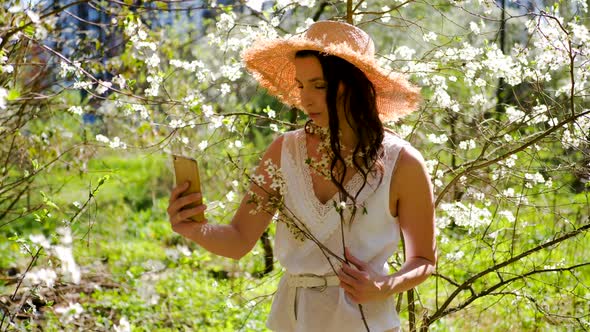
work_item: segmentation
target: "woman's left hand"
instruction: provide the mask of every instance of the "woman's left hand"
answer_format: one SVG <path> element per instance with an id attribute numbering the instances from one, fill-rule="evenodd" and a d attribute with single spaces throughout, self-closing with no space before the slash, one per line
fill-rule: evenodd
<path id="1" fill-rule="evenodd" d="M 338 274 L 340 281 L 340 285 L 351 300 L 357 303 L 363 303 L 378 300 L 382 300 L 390 296 L 390 276 L 384 276 L 378 273 L 367 263 L 360 260 L 353 256 L 347 248 L 345 248 L 345 254 L 348 261 L 355 266 L 344 264 Z"/>

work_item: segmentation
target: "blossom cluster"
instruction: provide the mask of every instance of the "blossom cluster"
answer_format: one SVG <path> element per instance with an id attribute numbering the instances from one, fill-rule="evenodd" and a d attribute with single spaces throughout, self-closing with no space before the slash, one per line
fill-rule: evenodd
<path id="1" fill-rule="evenodd" d="M 160 86 L 163 80 L 163 75 L 159 70 L 159 66 L 161 61 L 157 51 L 157 46 L 155 42 L 150 41 L 148 32 L 139 18 L 130 18 L 126 20 L 124 30 L 126 36 L 128 36 L 138 58 L 143 60 L 147 67 L 147 76 L 146 80 L 150 86 L 143 92 L 148 96 L 155 97 L 159 95 Z"/>
<path id="2" fill-rule="evenodd" d="M 24 284 L 28 286 L 42 286 L 52 288 L 60 275 L 64 280 L 77 284 L 81 281 L 81 272 L 74 258 L 72 248 L 72 237 L 70 227 L 61 227 L 56 230 L 60 236 L 60 243 L 54 244 L 42 234 L 33 234 L 29 236 L 29 242 L 33 245 L 43 249 L 52 256 L 56 258 L 60 264 L 61 269 L 59 275 L 53 268 L 45 268 L 33 269 L 25 274 L 24 279 Z M 27 242 L 22 242 L 22 246 L 28 246 Z M 26 252 L 32 252 L 30 248 L 26 248 Z"/>

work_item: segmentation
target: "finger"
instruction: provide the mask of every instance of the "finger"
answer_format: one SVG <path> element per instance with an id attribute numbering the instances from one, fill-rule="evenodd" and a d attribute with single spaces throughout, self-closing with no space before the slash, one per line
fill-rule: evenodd
<path id="1" fill-rule="evenodd" d="M 169 220 L 173 225 L 183 221 L 188 220 L 192 216 L 200 213 L 204 213 L 206 209 L 206 205 L 199 205 L 194 207 L 182 209 L 178 209 L 174 210 L 173 208 L 169 208 Z"/>
<path id="2" fill-rule="evenodd" d="M 190 218 L 204 212 L 206 209 L 206 205 L 200 205 L 196 207 L 188 209 L 182 210 L 175 216 L 175 224 L 184 221 L 193 221 Z"/>
<path id="3" fill-rule="evenodd" d="M 192 203 L 200 203 L 202 200 L 202 194 L 200 193 L 193 193 L 179 198 L 172 202 L 170 204 L 167 211 L 168 211 L 169 215 L 175 214 L 177 211 L 181 210 L 188 205 Z"/>
<path id="4" fill-rule="evenodd" d="M 181 194 L 189 188 L 190 183 L 191 182 L 187 181 L 185 183 L 178 185 L 177 186 L 173 188 L 172 193 L 171 191 L 170 202 L 171 202 L 175 201 Z"/>
<path id="5" fill-rule="evenodd" d="M 366 262 L 362 261 L 351 254 L 351 253 L 347 247 L 345 249 L 345 254 L 349 261 L 359 269 L 359 270 L 366 271 L 368 270 L 368 265 Z"/>
<path id="6" fill-rule="evenodd" d="M 349 265 L 345 264 L 343 265 L 342 266 L 342 270 L 348 275 L 357 280 L 367 280 L 369 276 L 367 272 L 358 270 L 358 269 Z"/>
<path id="7" fill-rule="evenodd" d="M 340 270 L 338 274 L 338 278 L 340 279 L 341 283 L 344 283 L 348 285 L 353 288 L 356 288 L 358 285 L 358 280 L 353 277 L 342 270 Z"/>
<path id="8" fill-rule="evenodd" d="M 346 292 L 349 293 L 355 293 L 355 289 L 351 285 L 347 284 L 346 283 L 341 281 L 339 286 Z"/>

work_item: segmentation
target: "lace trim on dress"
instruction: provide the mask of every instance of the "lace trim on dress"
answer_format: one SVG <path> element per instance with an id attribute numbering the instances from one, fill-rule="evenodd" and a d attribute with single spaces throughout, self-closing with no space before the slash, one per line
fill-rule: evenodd
<path id="1" fill-rule="evenodd" d="M 296 135 L 296 141 L 299 155 L 303 157 L 297 160 L 299 166 L 303 171 L 303 179 L 305 186 L 305 192 L 309 194 L 309 200 L 313 206 L 314 210 L 322 220 L 331 210 L 335 210 L 333 203 L 338 197 L 339 193 L 337 192 L 327 201 L 323 203 L 316 197 L 311 174 L 311 167 L 304 162 L 309 158 L 307 151 L 307 147 L 305 135 L 305 131 L 302 135 Z M 359 190 L 362 185 L 363 181 L 361 174 L 357 172 L 353 176 L 344 186 L 347 191 L 354 194 Z"/>
<path id="2" fill-rule="evenodd" d="M 332 202 L 338 197 L 338 193 L 325 203 L 321 202 L 314 193 L 310 166 L 305 163 L 307 156 L 307 148 L 304 130 L 297 130 L 286 135 L 284 141 L 285 147 L 282 152 L 285 158 L 285 162 L 282 166 L 284 175 L 289 186 L 291 202 L 288 206 L 308 228 L 319 241 L 325 241 L 337 230 L 339 230 L 340 220 Z M 392 159 L 396 159 L 400 149 L 407 142 L 392 136 L 386 135 L 383 142 L 385 167 L 383 181 L 389 181 L 392 167 Z M 376 191 L 377 179 L 370 176 L 367 183 L 357 198 L 357 204 L 361 204 Z M 356 173 L 345 185 L 345 189 L 354 194 L 362 187 L 363 179 L 361 173 Z M 289 230 L 300 245 L 306 244 L 308 250 L 315 246 L 311 240 L 304 241 L 299 233 L 289 228 Z M 301 255 L 308 251 L 301 247 Z M 350 216 L 345 215 L 345 220 L 348 221 Z M 297 213 L 298 208 L 304 209 Z M 357 214 L 364 212 L 357 210 Z"/>

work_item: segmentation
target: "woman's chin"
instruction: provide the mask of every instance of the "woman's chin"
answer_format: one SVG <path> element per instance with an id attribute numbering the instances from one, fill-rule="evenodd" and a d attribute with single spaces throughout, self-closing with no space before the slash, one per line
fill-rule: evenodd
<path id="1" fill-rule="evenodd" d="M 310 117 L 310 118 L 314 124 L 320 127 L 324 128 L 328 128 L 329 126 L 329 125 L 328 121 L 322 120 L 324 119 Z"/>

